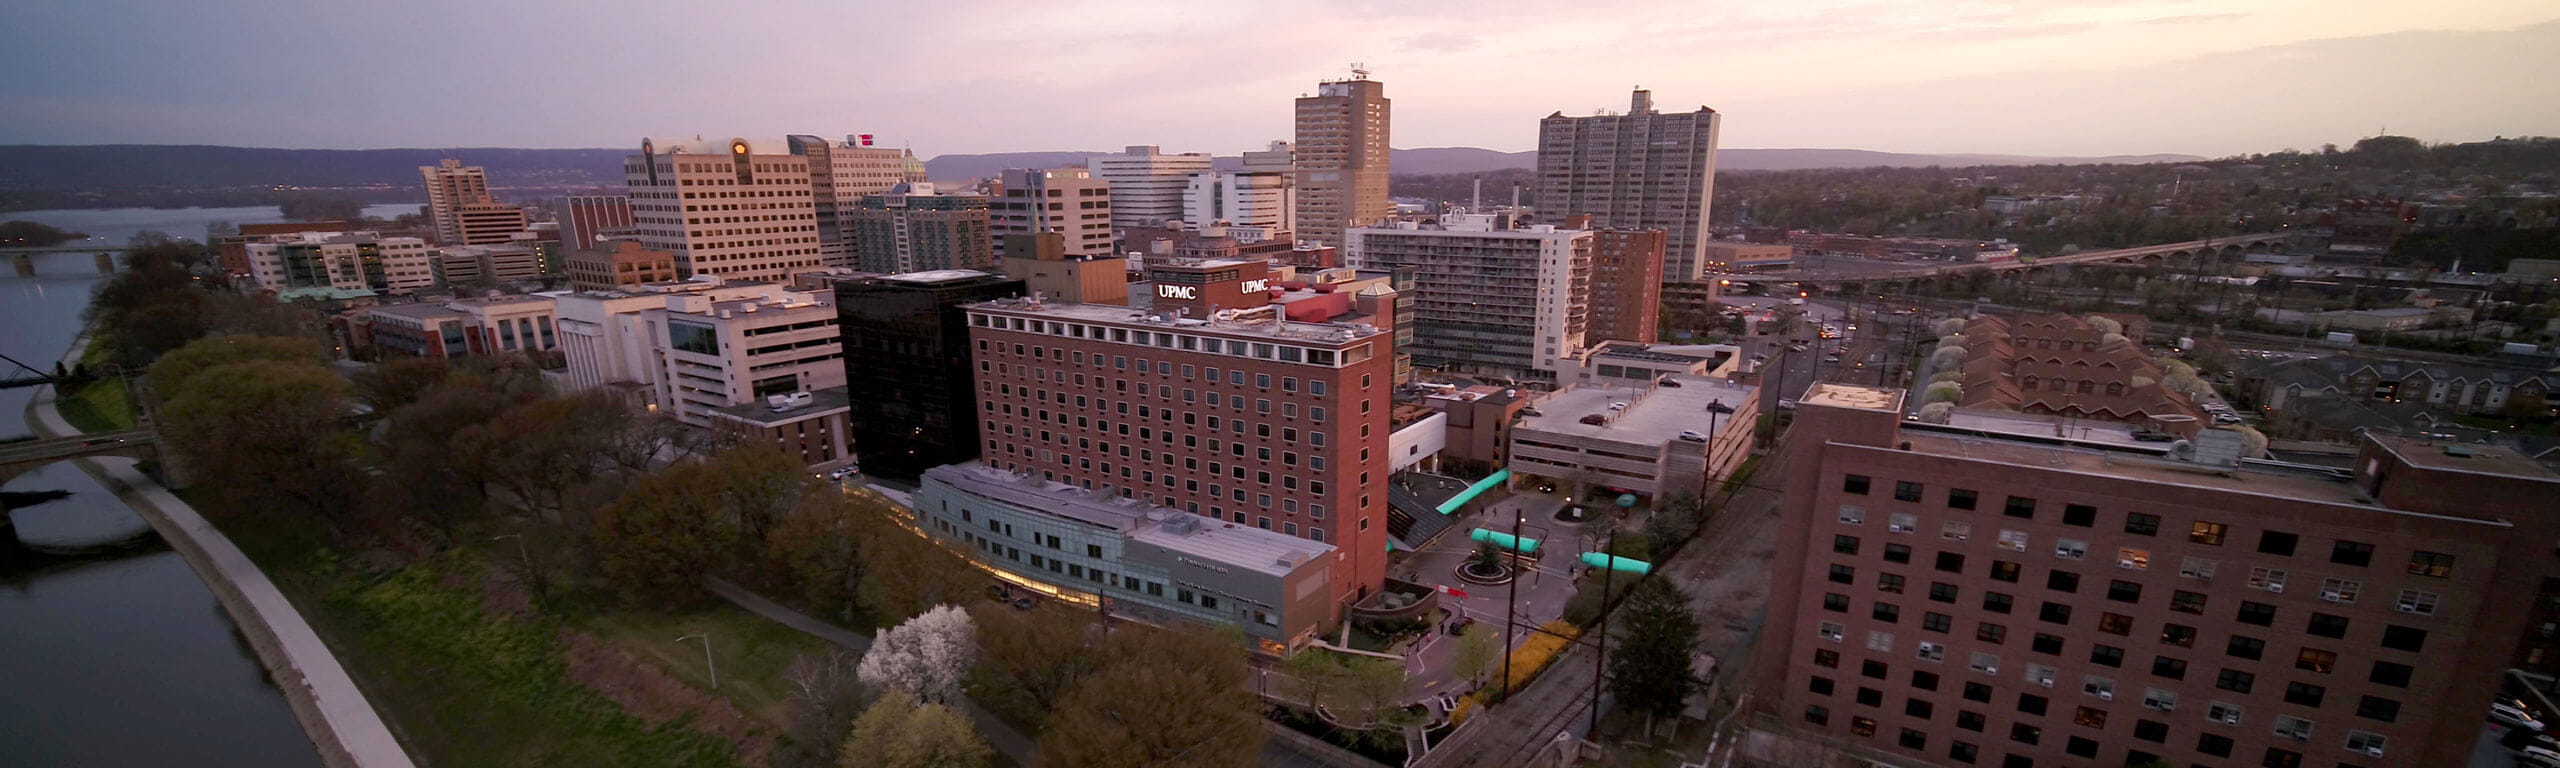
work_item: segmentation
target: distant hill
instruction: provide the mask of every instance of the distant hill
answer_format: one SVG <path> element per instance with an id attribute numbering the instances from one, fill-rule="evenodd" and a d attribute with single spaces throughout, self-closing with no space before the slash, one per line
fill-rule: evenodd
<path id="1" fill-rule="evenodd" d="M 70 146 L 0 145 L 0 190 L 59 189 L 212 189 L 258 187 L 416 188 L 420 183 L 417 168 L 450 156 L 488 169 L 493 187 L 549 190 L 619 185 L 625 149 L 525 149 L 503 148 L 321 150 L 174 145 L 100 145 Z M 2044 157 L 1986 154 L 1926 155 L 1843 149 L 1724 149 L 1719 152 L 1719 168 L 1730 171 L 1945 165 L 2186 162 L 2206 159 L 2189 155 L 2140 155 L 2097 157 Z M 1534 166 L 1535 152 L 1505 152 L 1465 147 L 1394 149 L 1391 164 L 1397 175 L 1477 173 Z M 942 180 L 984 178 L 1008 168 L 1073 166 L 1100 152 L 1051 151 L 941 155 L 926 161 L 930 177 Z M 1235 167 L 1236 157 L 1220 157 L 1220 167 Z"/>

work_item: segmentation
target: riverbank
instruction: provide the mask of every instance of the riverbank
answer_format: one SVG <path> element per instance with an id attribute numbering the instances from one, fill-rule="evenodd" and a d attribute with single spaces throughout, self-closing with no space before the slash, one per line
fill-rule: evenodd
<path id="1" fill-rule="evenodd" d="M 141 473 L 131 459 L 76 459 L 71 462 L 113 492 L 149 524 L 189 563 L 223 606 L 287 700 L 326 765 L 336 768 L 413 768 L 413 761 L 319 636 L 278 589 L 241 550 L 186 503 Z M 61 437 L 79 433 L 62 414 L 51 387 L 45 387 L 28 402 L 25 415 L 30 430 L 43 437 Z M 90 335 L 82 333 L 61 359 L 66 366 L 80 361 L 89 346 Z"/>

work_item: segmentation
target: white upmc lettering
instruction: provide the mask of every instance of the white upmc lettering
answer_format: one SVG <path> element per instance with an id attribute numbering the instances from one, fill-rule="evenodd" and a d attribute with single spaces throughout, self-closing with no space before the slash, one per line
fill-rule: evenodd
<path id="1" fill-rule="evenodd" d="M 1242 291 L 1247 292 L 1263 292 L 1268 290 L 1268 279 L 1256 279 L 1250 280 L 1242 281 L 1241 286 Z"/>
<path id="2" fill-rule="evenodd" d="M 1165 298 L 1187 300 L 1195 300 L 1199 294 L 1197 286 L 1159 284 L 1157 288 L 1158 297 Z"/>

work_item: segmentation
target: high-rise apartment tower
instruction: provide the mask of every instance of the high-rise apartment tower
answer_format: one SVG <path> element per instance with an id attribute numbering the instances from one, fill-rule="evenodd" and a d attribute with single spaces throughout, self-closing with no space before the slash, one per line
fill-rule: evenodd
<path id="1" fill-rule="evenodd" d="M 1300 239 L 1340 246 L 1347 228 L 1372 225 L 1394 213 L 1389 195 L 1390 103 L 1380 82 L 1369 80 L 1365 70 L 1355 68 L 1351 79 L 1320 82 L 1317 94 L 1296 99 L 1297 226 Z"/>
<path id="2" fill-rule="evenodd" d="M 1704 272 L 1704 246 L 1707 241 L 1720 115 L 1704 106 L 1693 112 L 1668 114 L 1655 111 L 1649 90 L 1635 90 L 1627 114 L 1568 117 L 1557 111 L 1540 122 L 1537 208 L 1551 217 L 1589 215 L 1595 227 L 1659 229 L 1666 233 L 1664 279 L 1671 282 L 1696 282 Z"/>

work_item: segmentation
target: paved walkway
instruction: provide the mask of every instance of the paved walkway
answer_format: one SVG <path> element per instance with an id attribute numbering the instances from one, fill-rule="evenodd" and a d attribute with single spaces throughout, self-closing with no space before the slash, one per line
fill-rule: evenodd
<path id="1" fill-rule="evenodd" d="M 252 639 L 276 684 L 284 690 L 328 765 L 361 768 L 410 768 L 415 764 L 321 638 L 252 560 L 193 508 L 139 471 L 132 459 L 106 458 L 73 460 L 115 492 L 179 551 L 214 591 L 236 624 Z M 59 414 L 51 386 L 40 390 L 28 405 L 29 428 L 47 438 L 79 433 Z M 85 333 L 65 356 L 66 363 L 77 361 L 89 342 Z"/>
<path id="2" fill-rule="evenodd" d="M 706 585 L 713 594 L 745 610 L 859 653 L 867 652 L 872 640 L 869 635 L 823 621 L 772 601 L 727 581 L 715 578 Z M 978 732 L 990 745 L 1020 766 L 1032 766 L 1035 749 L 1033 742 L 1013 727 L 964 697 L 958 703 L 961 710 L 972 719 Z"/>

